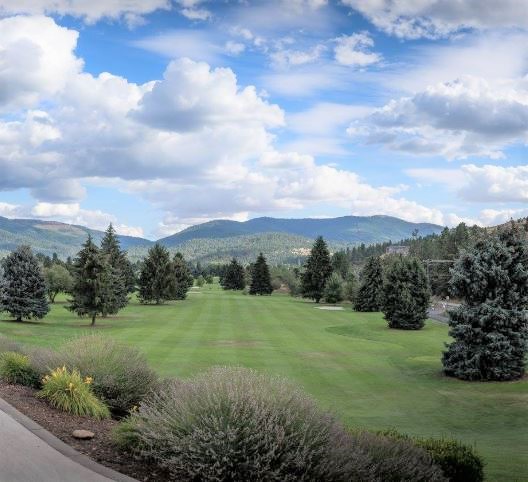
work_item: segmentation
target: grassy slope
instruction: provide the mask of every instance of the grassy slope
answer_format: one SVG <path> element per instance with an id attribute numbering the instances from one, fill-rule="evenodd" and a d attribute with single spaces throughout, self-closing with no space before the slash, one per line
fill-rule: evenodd
<path id="1" fill-rule="evenodd" d="M 420 332 L 389 331 L 379 314 L 325 311 L 316 309 L 312 303 L 277 295 L 262 298 L 224 292 L 207 286 L 200 292 L 190 294 L 188 301 L 162 306 L 143 306 L 133 303 L 115 319 L 101 320 L 99 330 L 142 348 L 161 374 L 185 377 L 214 364 L 239 364 L 284 375 L 294 379 L 328 408 L 334 411 L 350 425 L 378 429 L 393 427 L 412 434 L 454 437 L 476 445 L 488 463 L 486 469 L 489 480 L 528 481 L 528 382 L 504 383 L 469 383 L 448 379 L 440 375 L 440 354 L 448 338 L 446 325 L 431 321 Z M 0 322 L 0 332 L 26 342 L 53 346 L 86 330 L 86 321 L 77 319 L 59 304 L 41 324 Z"/>

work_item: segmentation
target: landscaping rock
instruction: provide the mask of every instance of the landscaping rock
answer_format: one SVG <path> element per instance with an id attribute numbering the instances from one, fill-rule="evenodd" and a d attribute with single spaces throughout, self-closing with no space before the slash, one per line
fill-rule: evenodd
<path id="1" fill-rule="evenodd" d="M 92 432 L 87 430 L 74 430 L 71 435 L 75 438 L 83 440 L 91 439 L 96 435 Z"/>

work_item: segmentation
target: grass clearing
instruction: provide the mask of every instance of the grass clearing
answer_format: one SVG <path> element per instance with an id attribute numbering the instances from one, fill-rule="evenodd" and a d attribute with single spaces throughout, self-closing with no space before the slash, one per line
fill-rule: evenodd
<path id="1" fill-rule="evenodd" d="M 141 348 L 159 374 L 186 377 L 214 365 L 240 365 L 287 376 L 300 384 L 326 408 L 332 410 L 349 425 L 374 429 L 395 428 L 406 433 L 424 436 L 449 436 L 475 445 L 485 458 L 487 480 L 528 481 L 528 381 L 495 383 L 472 383 L 445 378 L 441 373 L 440 355 L 447 337 L 447 325 L 429 320 L 422 331 L 390 331 L 379 313 L 353 313 L 348 306 L 342 311 L 315 310 L 312 303 L 282 295 L 255 297 L 223 291 L 207 284 L 200 290 L 201 296 L 190 295 L 186 301 L 159 306 L 143 306 L 134 301 L 115 318 L 99 320 L 95 330 Z M 64 309 L 64 298 L 60 298 L 44 321 L 24 324 L 0 320 L 0 333 L 34 345 L 57 346 L 69 338 L 91 332 L 86 322 Z"/>

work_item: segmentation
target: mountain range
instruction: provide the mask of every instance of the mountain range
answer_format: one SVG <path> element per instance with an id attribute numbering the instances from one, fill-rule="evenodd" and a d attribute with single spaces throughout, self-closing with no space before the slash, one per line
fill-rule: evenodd
<path id="1" fill-rule="evenodd" d="M 441 232 L 443 226 L 427 223 L 413 223 L 389 216 L 345 216 L 334 218 L 323 218 L 285 219 L 266 217 L 255 218 L 244 222 L 225 220 L 216 220 L 193 226 L 157 241 L 172 251 L 181 251 L 188 260 L 206 262 L 223 262 L 235 256 L 245 262 L 255 258 L 261 250 L 271 262 L 295 262 L 306 255 L 315 237 L 322 235 L 333 250 L 364 243 L 369 244 L 388 241 L 396 242 L 409 237 L 416 232 L 422 236 Z M 21 244 L 28 244 L 37 252 L 49 255 L 56 253 L 61 257 L 74 256 L 89 233 L 98 243 L 104 233 L 81 226 L 49 221 L 25 219 L 11 219 L 0 217 L 0 254 L 5 254 Z M 143 238 L 119 236 L 123 248 L 127 250 L 132 259 L 140 259 L 154 242 Z"/>

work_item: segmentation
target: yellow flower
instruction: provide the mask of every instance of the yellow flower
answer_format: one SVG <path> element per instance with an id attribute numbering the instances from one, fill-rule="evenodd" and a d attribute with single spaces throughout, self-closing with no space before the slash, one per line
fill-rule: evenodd
<path id="1" fill-rule="evenodd" d="M 89 385 L 90 384 L 92 383 L 93 379 L 92 377 L 87 376 L 85 379 L 85 384 Z"/>

